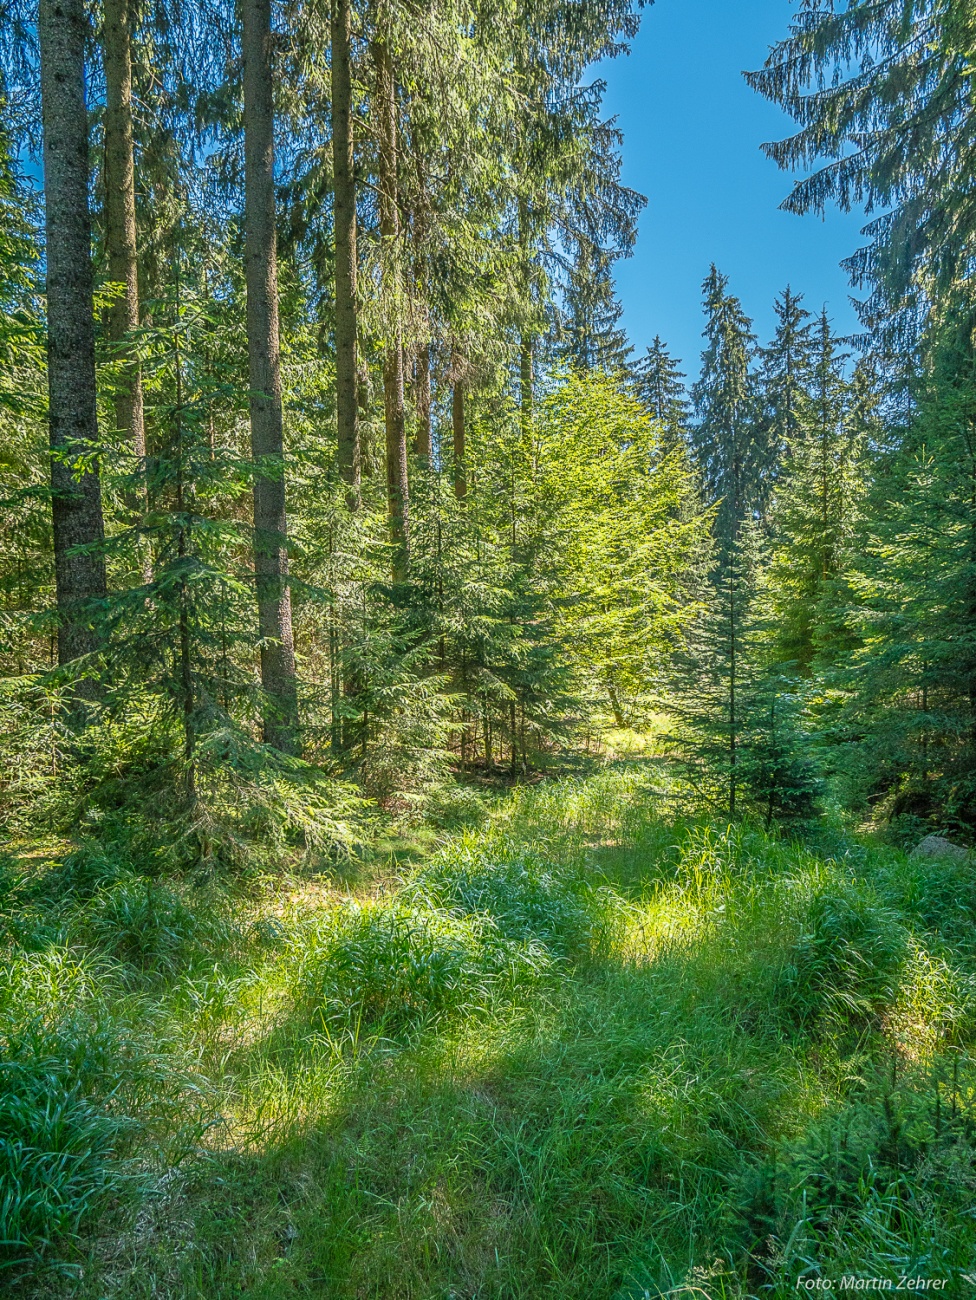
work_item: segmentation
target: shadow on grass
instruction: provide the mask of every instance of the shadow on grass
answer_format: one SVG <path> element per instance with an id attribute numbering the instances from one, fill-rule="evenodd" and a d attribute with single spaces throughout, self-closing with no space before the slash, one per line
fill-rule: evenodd
<path id="1" fill-rule="evenodd" d="M 976 1239 L 971 1213 L 974 1074 L 965 1050 L 972 1040 L 972 969 L 954 966 L 937 944 L 976 918 L 976 887 L 959 878 L 952 887 L 928 864 L 867 863 L 877 883 L 859 883 L 849 862 L 827 862 L 771 842 L 758 861 L 745 835 L 633 827 L 595 844 L 588 804 L 567 817 L 567 852 L 598 855 L 630 927 L 611 955 L 563 966 L 501 1004 L 382 1040 L 360 1024 L 326 1038 L 295 1012 L 232 1056 L 237 1149 L 203 1153 L 156 1202 L 143 1206 L 79 1294 L 283 1300 L 294 1295 L 386 1300 L 634 1300 L 668 1293 L 718 1297 L 795 1294 L 796 1277 L 901 1269 L 936 1278 L 970 1264 Z"/>

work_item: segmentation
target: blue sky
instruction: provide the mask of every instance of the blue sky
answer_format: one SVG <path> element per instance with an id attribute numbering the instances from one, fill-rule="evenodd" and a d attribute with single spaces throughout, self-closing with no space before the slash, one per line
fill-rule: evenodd
<path id="1" fill-rule="evenodd" d="M 761 154 L 760 143 L 789 133 L 790 119 L 747 87 L 741 71 L 762 66 L 769 45 L 786 34 L 794 5 L 788 0 L 658 0 L 643 11 L 641 30 L 629 56 L 604 63 L 598 71 L 607 83 L 605 106 L 624 131 L 624 181 L 648 197 L 634 256 L 618 265 L 617 285 L 624 308 L 624 323 L 638 353 L 660 332 L 692 380 L 697 372 L 702 344 L 700 285 L 712 260 L 725 272 L 764 342 L 773 329 L 772 299 L 787 283 L 804 295 L 807 308 L 819 311 L 825 302 L 841 333 L 856 326 L 847 279 L 838 263 L 859 245 L 863 215 L 828 211 L 826 218 L 798 217 L 776 210 L 791 186 L 790 176 Z"/>

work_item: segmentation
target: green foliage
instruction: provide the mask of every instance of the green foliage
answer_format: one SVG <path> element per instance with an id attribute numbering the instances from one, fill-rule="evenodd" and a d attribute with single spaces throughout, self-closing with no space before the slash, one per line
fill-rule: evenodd
<path id="1" fill-rule="evenodd" d="M 332 1037 L 369 1032 L 392 1036 L 434 1026 L 448 1015 L 470 1015 L 490 1003 L 496 972 L 486 960 L 478 923 L 462 921 L 432 910 L 415 910 L 397 901 L 361 907 L 355 905 L 331 914 L 302 935 L 292 954 L 293 973 L 291 977 L 297 1009 Z"/>
<path id="2" fill-rule="evenodd" d="M 35 954 L 8 954 L 7 974 L 0 1002 L 0 1077 L 3 1081 L 0 1132 L 0 1265 L 9 1278 L 36 1276 L 38 1269 L 59 1266 L 71 1275 L 75 1271 L 73 1243 L 111 1197 L 130 1194 L 145 1183 L 144 1161 L 160 1138 L 165 1142 L 197 1124 L 201 1100 L 186 1059 L 158 1030 L 159 1017 L 148 1007 L 126 1007 L 104 961 L 83 959 L 66 948 L 53 947 Z"/>
<path id="3" fill-rule="evenodd" d="M 680 362 L 672 358 L 660 336 L 656 335 L 643 356 L 629 366 L 635 393 L 664 431 L 664 437 L 668 447 L 687 442 L 690 413 L 684 382 L 685 376 L 679 369 Z"/>
<path id="4" fill-rule="evenodd" d="M 859 529 L 861 504 L 865 489 L 865 462 L 871 418 L 871 384 L 864 367 L 849 381 L 844 376 L 844 361 L 825 315 L 821 315 L 814 339 L 810 341 L 805 391 L 799 397 L 781 483 L 777 485 L 774 508 L 776 540 L 771 579 L 780 655 L 808 673 L 815 658 L 819 667 L 834 662 L 852 645 L 845 623 L 846 606 L 851 598 L 848 579 Z"/>
<path id="5" fill-rule="evenodd" d="M 601 1297 L 794 1295 L 797 1279 L 971 1268 L 976 902 L 969 869 L 855 841 L 845 827 L 868 814 L 905 848 L 930 829 L 971 840 L 976 830 L 976 472 L 970 210 L 971 14 L 926 0 L 806 4 L 755 85 L 798 117 L 799 133 L 770 151 L 783 165 L 829 160 L 797 187 L 788 206 L 882 204 L 852 271 L 872 290 L 861 310 L 876 349 L 856 364 L 788 288 L 767 346 L 714 266 L 704 284 L 706 345 L 689 415 L 680 372 L 659 338 L 632 364 L 611 273 L 633 244 L 642 198 L 621 184 L 620 137 L 586 74 L 637 32 L 631 0 L 474 9 L 437 2 L 422 17 L 402 6 L 357 9 L 352 26 L 353 199 L 345 215 L 330 158 L 338 95 L 331 25 L 299 5 L 275 14 L 274 56 L 279 328 L 257 340 L 243 263 L 255 256 L 250 183 L 240 223 L 241 88 L 231 9 L 140 15 L 133 28 L 139 323 L 121 342 L 102 323 L 121 286 L 97 285 L 98 525 L 82 548 L 51 550 L 40 213 L 0 140 L 0 802 L 6 839 L 0 875 L 0 1263 L 9 1282 L 82 1297 L 230 1295 Z M 282 590 L 270 635 L 255 565 L 269 541 L 289 575 L 302 758 L 263 742 L 276 693 L 259 685 L 265 661 L 290 635 Z M 254 458 L 249 417 L 278 394 L 250 391 L 254 346 L 276 367 L 279 342 L 285 454 Z M 650 756 L 635 768 L 531 786 L 544 771 L 593 771 L 621 733 Z M 107 566 L 108 593 L 73 609 L 64 575 L 88 550 Z M 338 318 L 341 217 L 358 231 L 351 324 Z M 356 395 L 361 482 L 333 437 L 337 397 Z M 256 540 L 250 496 L 283 474 L 285 507 Z M 145 403 L 146 455 L 118 424 L 137 367 Z M 92 652 L 54 667 L 59 619 L 90 629 Z M 104 112 L 91 193 L 103 203 L 113 113 Z M 13 100 L 33 101 L 31 51 L 6 68 Z M 106 265 L 118 254 L 103 210 L 94 244 Z"/>
<path id="6" fill-rule="evenodd" d="M 974 579 L 972 490 L 974 463 L 969 417 L 972 404 L 972 349 L 967 321 L 948 330 L 926 378 L 910 428 L 880 464 L 861 554 L 849 573 L 855 599 L 850 621 L 859 638 L 849 671 L 839 678 L 847 693 L 847 727 L 865 737 L 857 791 L 884 801 L 889 816 L 915 815 L 922 830 L 939 828 L 969 837 L 976 813 L 972 756 L 974 659 L 970 617 Z"/>
<path id="7" fill-rule="evenodd" d="M 675 802 L 679 792 L 651 759 L 643 766 L 522 790 L 499 806 L 482 829 L 454 837 L 395 881 L 351 875 L 250 892 L 248 935 L 227 943 L 220 889 L 174 891 L 193 918 L 184 947 L 147 928 L 171 968 L 150 983 L 131 979 L 115 899 L 142 896 L 94 844 L 45 870 L 11 859 L 6 907 L 61 909 L 76 947 L 14 954 L 0 1006 L 12 1141 L 2 1151 L 20 1245 L 6 1257 L 59 1293 L 56 1268 L 79 1267 L 64 1284 L 84 1296 L 102 1294 L 110 1274 L 118 1294 L 138 1296 L 147 1268 L 173 1298 L 203 1284 L 214 1298 L 250 1291 L 276 1297 L 326 1274 L 336 1296 L 494 1288 L 504 1294 L 638 1297 L 710 1281 L 730 1297 L 793 1291 L 797 1275 L 945 1276 L 969 1268 L 972 1057 L 976 1017 L 970 894 L 964 869 L 835 836 L 829 852 L 768 836 L 755 825 L 690 825 L 650 811 L 650 789 Z M 213 1109 L 225 1117 L 211 1141 L 200 1136 Z"/>
<path id="8" fill-rule="evenodd" d="M 541 469 L 537 486 L 542 506 L 542 524 L 553 543 L 545 560 L 551 600 L 555 603 L 555 632 L 570 654 L 589 696 L 606 699 L 619 726 L 646 707 L 647 685 L 658 677 L 693 610 L 688 599 L 688 573 L 702 550 L 703 519 L 695 509 L 694 482 L 682 449 L 662 449 L 659 431 L 638 404 L 606 377 L 574 376 L 553 393 L 540 414 L 539 438 Z"/>
<path id="9" fill-rule="evenodd" d="M 586 958 L 598 952 L 605 937 L 605 896 L 586 874 L 553 868 L 551 864 L 525 854 L 521 846 L 499 842 L 497 846 L 472 835 L 461 839 L 416 877 L 418 897 L 428 898 L 436 905 L 462 917 L 487 916 L 506 940 L 542 946 L 557 958 Z"/>
<path id="10" fill-rule="evenodd" d="M 704 333 L 708 345 L 702 356 L 701 374 L 692 391 L 696 420 L 691 438 L 707 504 L 717 506 L 715 530 L 722 551 L 733 543 L 745 521 L 765 505 L 770 464 L 762 426 L 757 418 L 752 365 L 756 346 L 751 320 L 744 313 L 740 300 L 728 292 L 728 279 L 713 265 L 702 287 L 706 325 Z"/>
<path id="11" fill-rule="evenodd" d="M 764 146 L 781 168 L 805 171 L 783 206 L 796 213 L 823 212 L 829 203 L 883 213 L 864 229 L 870 241 L 847 263 L 856 281 L 872 291 L 862 305 L 864 323 L 887 341 L 903 347 L 929 319 L 968 300 L 968 263 L 972 253 L 971 159 L 967 150 L 956 145 L 970 131 L 973 109 L 971 76 L 974 41 L 972 9 L 936 0 L 854 0 L 842 9 L 832 5 L 806 5 L 793 20 L 789 37 L 772 45 L 764 68 L 746 76 L 752 86 L 792 115 L 799 129 L 786 139 Z"/>
<path id="12" fill-rule="evenodd" d="M 784 1010 L 806 1024 L 822 1015 L 857 1021 L 875 1016 L 894 1001 L 899 976 L 907 954 L 908 936 L 896 912 L 874 903 L 862 887 L 832 885 L 815 893 L 804 921 L 804 929 L 785 967 L 777 1000 Z"/>

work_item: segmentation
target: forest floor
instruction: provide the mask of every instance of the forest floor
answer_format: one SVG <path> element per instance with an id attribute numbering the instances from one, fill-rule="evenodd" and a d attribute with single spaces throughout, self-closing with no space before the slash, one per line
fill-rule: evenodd
<path id="1" fill-rule="evenodd" d="M 18 1295 L 279 1300 L 299 1296 L 396 1300 L 637 1300 L 669 1294 L 701 1297 L 792 1296 L 800 1289 L 905 1289 L 976 1294 L 962 1274 L 976 1272 L 976 1061 L 976 872 L 966 865 L 914 859 L 825 825 L 803 843 L 678 816 L 661 762 L 649 757 L 504 795 L 481 825 L 290 878 L 239 883 L 152 880 L 102 847 L 24 846 L 4 858 L 2 904 L 8 974 L 0 999 L 5 1088 L 0 1104 L 8 1277 Z"/>

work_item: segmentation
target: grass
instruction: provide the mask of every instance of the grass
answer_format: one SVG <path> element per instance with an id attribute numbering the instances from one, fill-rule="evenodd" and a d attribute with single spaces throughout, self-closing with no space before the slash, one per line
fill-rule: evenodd
<path id="1" fill-rule="evenodd" d="M 0 1203 L 3 1273 L 13 1293 L 42 1296 L 279 1300 L 294 1296 L 420 1300 L 641 1300 L 667 1294 L 719 1298 L 795 1295 L 798 1282 L 921 1276 L 958 1295 L 976 1264 L 976 1065 L 976 875 L 965 865 L 917 859 L 822 828 L 805 843 L 785 843 L 755 830 L 683 820 L 667 807 L 667 773 L 643 758 L 588 777 L 513 792 L 482 823 L 410 852 L 320 877 L 228 887 L 142 875 L 137 864 L 86 846 L 71 853 L 9 854 L 1 877 L 8 980 L 0 1001 Z"/>

